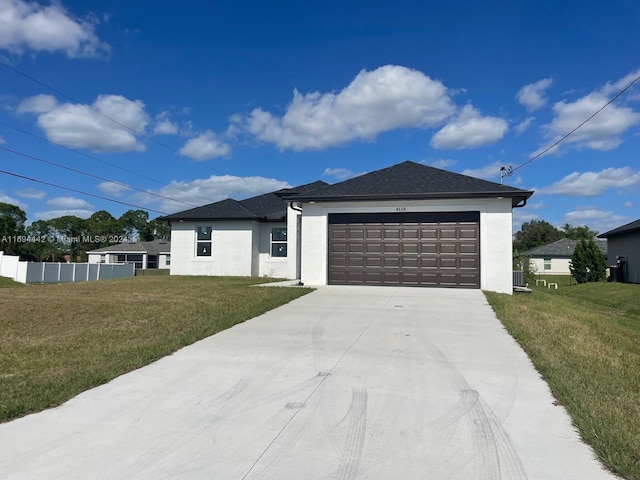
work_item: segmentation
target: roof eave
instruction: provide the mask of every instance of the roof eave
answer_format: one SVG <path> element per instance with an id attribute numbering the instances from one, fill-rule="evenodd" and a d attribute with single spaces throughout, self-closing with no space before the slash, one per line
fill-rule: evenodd
<path id="1" fill-rule="evenodd" d="M 521 200 L 530 198 L 534 192 L 532 191 L 522 191 L 520 192 L 468 192 L 466 193 L 454 192 L 406 194 L 385 194 L 343 195 L 324 196 L 300 195 L 283 195 L 284 199 L 289 201 L 310 202 L 328 202 L 351 201 L 399 200 L 421 200 L 467 198 L 511 198 Z"/>

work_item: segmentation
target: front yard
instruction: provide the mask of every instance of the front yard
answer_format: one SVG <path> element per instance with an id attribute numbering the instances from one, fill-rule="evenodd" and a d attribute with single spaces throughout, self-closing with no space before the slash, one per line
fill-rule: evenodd
<path id="1" fill-rule="evenodd" d="M 533 286 L 533 294 L 505 295 L 487 292 L 486 296 L 497 315 L 511 334 L 523 347 L 542 376 L 548 383 L 557 401 L 567 409 L 584 440 L 591 445 L 602 463 L 615 473 L 628 480 L 640 480 L 640 286 L 614 283 L 594 283 L 570 286 L 567 278 L 558 280 L 559 290 Z"/>
<path id="2" fill-rule="evenodd" d="M 303 288 L 259 288 L 250 286 L 268 280 L 255 278 L 146 276 L 86 283 L 24 286 L 10 281 L 0 283 L 0 299 L 0 422 L 57 405 L 85 390 L 107 382 L 117 376 L 150 363 L 182 347 L 277 307 L 311 291 Z"/>

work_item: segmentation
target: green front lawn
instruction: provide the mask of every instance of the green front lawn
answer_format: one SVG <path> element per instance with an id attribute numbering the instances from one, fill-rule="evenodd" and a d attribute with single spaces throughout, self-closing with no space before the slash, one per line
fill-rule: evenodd
<path id="1" fill-rule="evenodd" d="M 59 404 L 85 390 L 107 382 L 117 376 L 150 363 L 182 347 L 277 307 L 311 291 L 303 288 L 255 288 L 251 286 L 269 280 L 256 278 L 145 276 L 85 283 L 50 284 L 27 286 L 1 281 L 0 286 L 23 287 L 0 289 L 0 412 L 0 421 L 4 421 Z"/>
<path id="2" fill-rule="evenodd" d="M 602 463 L 615 473 L 628 480 L 640 480 L 640 285 L 609 283 L 594 283 L 571 286 L 560 278 L 558 290 L 533 286 L 533 294 L 506 295 L 486 292 L 488 300 L 499 318 L 514 338 L 520 343 L 550 387 L 557 400 L 566 408 L 584 440 L 591 445 Z"/>

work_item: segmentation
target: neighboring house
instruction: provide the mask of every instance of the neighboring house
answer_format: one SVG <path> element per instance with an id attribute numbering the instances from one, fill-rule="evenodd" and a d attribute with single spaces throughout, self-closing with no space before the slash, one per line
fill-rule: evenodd
<path id="1" fill-rule="evenodd" d="M 134 263 L 136 269 L 169 269 L 171 262 L 171 242 L 167 240 L 155 240 L 135 243 L 125 243 L 113 245 L 93 250 L 87 252 L 88 258 L 88 263 L 92 264 L 103 263 Z"/>
<path id="2" fill-rule="evenodd" d="M 600 238 L 605 238 L 608 244 L 609 260 L 609 265 L 622 265 L 623 270 L 622 275 L 623 281 L 631 283 L 640 283 L 640 219 L 597 236 Z"/>
<path id="3" fill-rule="evenodd" d="M 544 245 L 524 252 L 524 255 L 530 257 L 530 262 L 535 273 L 545 275 L 570 275 L 569 263 L 578 241 L 564 238 L 550 244 Z M 597 245 L 607 259 L 607 245 L 606 241 L 596 240 Z"/>
<path id="4" fill-rule="evenodd" d="M 241 201 L 229 199 L 163 217 L 170 222 L 172 231 L 172 275 L 237 275 L 268 276 L 296 279 L 307 285 L 347 284 L 352 285 L 390 285 L 477 288 L 507 293 L 512 293 L 512 209 L 524 206 L 531 192 L 407 161 L 332 185 L 320 182 L 278 191 Z"/>

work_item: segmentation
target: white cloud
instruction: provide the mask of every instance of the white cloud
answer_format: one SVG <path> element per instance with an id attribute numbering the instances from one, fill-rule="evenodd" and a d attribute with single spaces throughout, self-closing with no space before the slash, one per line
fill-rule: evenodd
<path id="1" fill-rule="evenodd" d="M 564 215 L 563 222 L 573 225 L 586 225 L 591 229 L 600 232 L 604 232 L 610 230 L 628 222 L 628 218 L 614 213 L 610 211 L 604 211 L 593 208 L 585 209 L 570 211 Z"/>
<path id="2" fill-rule="evenodd" d="M 634 204 L 632 202 L 628 201 L 623 204 L 623 206 L 626 208 L 633 208 Z"/>
<path id="3" fill-rule="evenodd" d="M 516 125 L 515 129 L 518 134 L 521 134 L 528 129 L 535 118 L 533 117 L 528 117 L 523 121 Z"/>
<path id="4" fill-rule="evenodd" d="M 345 180 L 357 176 L 362 175 L 362 173 L 356 173 L 348 169 L 344 168 L 326 168 L 323 173 L 323 176 L 331 176 L 339 180 Z"/>
<path id="5" fill-rule="evenodd" d="M 69 196 L 64 196 L 62 197 L 58 197 L 47 200 L 46 204 L 54 208 L 61 209 L 83 209 L 87 210 L 95 207 L 83 199 L 81 199 Z"/>
<path id="6" fill-rule="evenodd" d="M 44 94 L 40 94 L 25 99 L 17 106 L 17 113 L 20 114 L 27 113 L 40 114 L 48 112 L 54 109 L 57 104 L 57 99 L 52 95 Z"/>
<path id="7" fill-rule="evenodd" d="M 541 202 L 533 203 L 527 203 L 527 206 L 525 206 L 529 209 L 536 210 L 542 209 L 547 207 L 547 206 L 544 202 L 540 201 Z"/>
<path id="8" fill-rule="evenodd" d="M 143 103 L 139 100 L 133 101 L 119 95 L 105 95 L 99 95 L 91 106 L 69 103 L 57 104 L 51 95 L 40 95 L 26 99 L 18 107 L 19 111 L 38 113 L 37 123 L 45 131 L 47 138 L 53 142 L 74 148 L 84 148 L 99 152 L 113 152 L 142 151 L 146 148 L 131 130 L 143 135 L 149 120 Z"/>
<path id="9" fill-rule="evenodd" d="M 1 191 L 0 192 L 0 201 L 1 203 L 5 203 L 17 206 L 23 210 L 24 212 L 27 208 L 27 205 L 23 203 L 18 200 L 6 195 Z"/>
<path id="10" fill-rule="evenodd" d="M 28 188 L 24 189 L 15 191 L 16 194 L 21 197 L 39 200 L 43 199 L 45 196 L 45 192 L 34 188 Z"/>
<path id="11" fill-rule="evenodd" d="M 466 169 L 461 172 L 464 175 L 491 180 L 499 179 L 500 175 L 500 168 L 505 165 L 499 161 L 496 161 L 492 163 L 480 168 L 476 169 Z"/>
<path id="12" fill-rule="evenodd" d="M 545 91 L 552 85 L 553 81 L 551 78 L 546 78 L 534 83 L 526 85 L 519 90 L 516 95 L 519 102 L 526 107 L 528 111 L 534 111 L 540 109 L 546 104 L 547 100 L 545 96 Z"/>
<path id="13" fill-rule="evenodd" d="M 372 140 L 380 133 L 400 128 L 437 126 L 456 111 L 446 88 L 440 81 L 433 80 L 421 72 L 400 66 L 386 65 L 372 71 L 362 70 L 347 87 L 337 93 L 323 93 L 317 92 L 302 94 L 295 89 L 293 99 L 282 118 L 258 108 L 242 121 L 244 128 L 260 140 L 274 144 L 282 150 L 318 150 L 347 143 L 353 140 Z"/>
<path id="14" fill-rule="evenodd" d="M 440 169 L 446 169 L 449 167 L 453 166 L 459 162 L 453 159 L 448 159 L 442 158 L 435 160 L 423 160 L 419 162 L 425 165 Z"/>
<path id="15" fill-rule="evenodd" d="M 48 220 L 59 217 L 64 216 L 75 216 L 86 219 L 90 217 L 94 212 L 93 210 L 75 209 L 60 209 L 58 210 L 53 210 L 40 212 L 36 212 L 34 216 L 36 220 Z"/>
<path id="16" fill-rule="evenodd" d="M 622 141 L 622 134 L 630 127 L 640 123 L 640 114 L 629 107 L 621 106 L 612 103 L 590 120 L 564 141 L 562 145 L 574 144 L 578 147 L 586 147 L 591 149 L 604 151 L 616 148 Z M 553 107 L 554 118 L 551 122 L 543 127 L 547 139 L 552 142 L 556 141 L 577 127 L 607 103 L 613 91 L 619 91 L 618 86 L 626 82 L 627 76 L 613 84 L 607 83 L 602 89 L 593 92 L 573 102 L 558 101 Z M 630 75 L 637 76 L 640 72 L 636 72 Z"/>
<path id="17" fill-rule="evenodd" d="M 229 155 L 231 151 L 230 145 L 218 139 L 218 136 L 212 130 L 207 130 L 196 137 L 189 139 L 179 151 L 179 153 L 190 158 L 198 161 L 202 161 Z"/>
<path id="18" fill-rule="evenodd" d="M 153 132 L 156 135 L 174 135 L 178 133 L 178 126 L 169 119 L 169 112 L 163 112 L 155 116 L 156 124 L 154 127 Z"/>
<path id="19" fill-rule="evenodd" d="M 112 182 L 105 181 L 97 185 L 97 188 L 102 192 L 108 195 L 115 197 L 119 197 L 125 192 L 131 190 L 130 188 L 124 185 Z"/>
<path id="20" fill-rule="evenodd" d="M 586 172 L 582 173 L 574 172 L 566 176 L 559 181 L 547 187 L 541 188 L 540 193 L 550 194 L 569 195 L 588 197 L 596 196 L 601 194 L 609 188 L 622 189 L 640 185 L 640 172 L 634 170 L 630 167 L 623 167 L 621 168 L 610 168 L 604 169 L 598 172 Z"/>
<path id="21" fill-rule="evenodd" d="M 196 205 L 204 205 L 228 198 L 242 199 L 292 186 L 286 182 L 275 179 L 256 176 L 250 177 L 240 177 L 228 175 L 223 176 L 211 176 L 205 179 L 197 179 L 191 182 L 173 181 L 169 184 L 154 192 L 170 198 Z M 168 212 L 182 211 L 188 208 L 182 203 L 175 202 L 139 192 L 136 196 L 145 205 L 160 203 L 159 209 Z"/>
<path id="22" fill-rule="evenodd" d="M 39 3 L 20 0 L 0 0 L 0 48 L 5 49 L 13 53 L 21 54 L 28 50 L 52 52 L 61 51 L 71 58 L 80 57 L 97 57 L 109 52 L 110 46 L 99 39 L 95 33 L 95 27 L 99 21 L 94 17 L 83 19 L 77 18 L 70 14 L 59 2 L 54 2 L 50 5 L 40 5 Z"/>
<path id="23" fill-rule="evenodd" d="M 502 138 L 508 129 L 508 125 L 507 121 L 501 118 L 493 117 L 482 117 L 479 111 L 469 104 L 464 106 L 456 116 L 446 125 L 433 135 L 430 143 L 432 147 L 440 149 L 462 149 L 473 148 L 494 143 Z"/>

